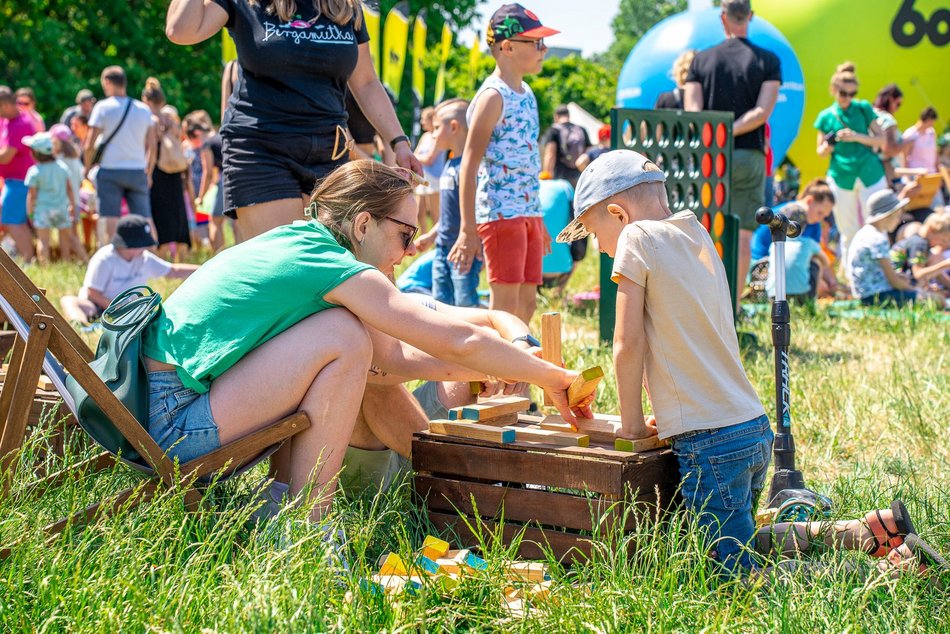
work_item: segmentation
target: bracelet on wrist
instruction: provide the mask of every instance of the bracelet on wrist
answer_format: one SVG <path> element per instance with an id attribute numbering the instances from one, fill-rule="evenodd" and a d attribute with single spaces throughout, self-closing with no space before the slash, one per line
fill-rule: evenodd
<path id="1" fill-rule="evenodd" d="M 409 140 L 408 136 L 404 135 L 400 135 L 392 139 L 389 143 L 392 150 L 395 151 L 396 145 L 401 142 L 405 142 L 409 145 Z"/>

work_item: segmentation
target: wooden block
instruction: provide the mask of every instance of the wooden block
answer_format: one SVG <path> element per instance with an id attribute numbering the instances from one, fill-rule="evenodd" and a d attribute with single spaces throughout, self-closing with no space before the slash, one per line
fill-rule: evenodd
<path id="1" fill-rule="evenodd" d="M 399 555 L 395 553 L 388 553 L 382 565 L 381 564 L 379 575 L 383 576 L 392 575 L 408 575 L 408 570 L 405 564 Z"/>
<path id="2" fill-rule="evenodd" d="M 587 419 L 577 418 L 577 431 L 589 436 L 591 441 L 595 443 L 613 444 L 621 425 L 619 421 L 612 421 L 599 418 L 593 419 Z M 540 424 L 541 429 L 564 432 L 569 432 L 573 431 L 570 425 L 559 415 L 552 415 L 546 417 Z"/>
<path id="3" fill-rule="evenodd" d="M 420 571 L 430 575 L 437 575 L 440 571 L 440 566 L 433 560 L 423 554 L 416 559 L 416 566 Z"/>
<path id="4" fill-rule="evenodd" d="M 498 427 L 503 427 L 516 424 L 518 421 L 519 413 L 515 412 L 499 416 L 470 422 L 476 422 L 480 424 Z"/>
<path id="5" fill-rule="evenodd" d="M 468 419 L 481 422 L 485 420 L 528 410 L 530 406 L 530 398 L 515 396 L 507 396 L 489 399 L 479 403 L 450 410 L 450 420 Z"/>
<path id="6" fill-rule="evenodd" d="M 445 541 L 432 536 L 427 536 L 423 542 L 422 551 L 422 555 L 434 561 L 439 559 L 445 557 L 449 549 L 449 543 Z"/>
<path id="7" fill-rule="evenodd" d="M 462 562 L 465 566 L 474 570 L 484 570 L 488 567 L 486 561 L 469 552 L 467 554 Z"/>
<path id="8" fill-rule="evenodd" d="M 55 386 L 49 378 L 42 374 L 38 382 L 37 389 L 47 391 L 51 391 L 55 390 Z"/>
<path id="9" fill-rule="evenodd" d="M 541 317 L 541 327 L 542 359 L 550 362 L 560 367 L 563 366 L 561 333 L 562 335 L 561 320 L 560 313 L 554 312 L 552 313 L 544 313 Z M 553 402 L 548 393 L 544 392 L 544 405 L 548 406 L 552 406 Z"/>
<path id="10" fill-rule="evenodd" d="M 417 589 L 421 588 L 422 582 L 420 578 L 412 576 L 390 575 L 379 574 L 372 577 L 372 582 L 378 586 L 385 594 L 389 595 L 402 593 L 404 591 L 414 594 Z"/>
<path id="11" fill-rule="evenodd" d="M 469 383 L 470 389 L 470 394 L 473 396 L 477 396 L 481 393 L 484 388 L 483 383 L 477 381 L 473 381 Z"/>
<path id="12" fill-rule="evenodd" d="M 614 442 L 614 449 L 618 451 L 635 452 L 640 452 L 653 450 L 662 447 L 668 446 L 669 442 L 665 439 L 661 440 L 656 435 L 651 437 L 635 440 L 616 438 Z"/>
<path id="13" fill-rule="evenodd" d="M 546 581 L 542 581 L 524 590 L 523 595 L 526 599 L 537 601 L 542 601 L 548 599 L 553 581 L 548 580 Z"/>
<path id="14" fill-rule="evenodd" d="M 595 392 L 597 386 L 604 376 L 603 370 L 600 366 L 596 366 L 583 371 L 574 381 L 568 389 L 568 397 L 569 405 L 573 407 Z"/>
<path id="15" fill-rule="evenodd" d="M 437 420 L 429 422 L 429 431 L 434 434 L 483 440 L 500 443 L 510 443 L 515 441 L 515 434 L 513 430 L 481 424 L 457 421 Z"/>
<path id="16" fill-rule="evenodd" d="M 463 572 L 463 567 L 460 561 L 459 561 L 454 558 L 440 558 L 435 560 L 435 562 L 439 567 L 441 573 L 453 575 L 457 575 Z"/>
<path id="17" fill-rule="evenodd" d="M 544 582 L 547 571 L 545 564 L 538 562 L 525 562 L 518 561 L 510 563 L 505 572 L 509 578 L 538 582 Z"/>
<path id="18" fill-rule="evenodd" d="M 570 427 L 565 424 L 566 430 L 562 431 L 556 430 L 538 429 L 529 427 L 506 427 L 515 431 L 517 441 L 541 442 L 565 446 L 573 446 L 588 447 L 590 443 L 590 438 L 587 434 L 574 433 L 570 431 Z"/>

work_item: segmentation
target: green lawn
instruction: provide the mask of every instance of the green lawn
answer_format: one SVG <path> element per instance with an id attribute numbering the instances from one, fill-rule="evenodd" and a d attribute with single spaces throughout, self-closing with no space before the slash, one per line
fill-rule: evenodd
<path id="1" fill-rule="evenodd" d="M 711 577 L 697 535 L 688 518 L 678 514 L 664 528 L 645 527 L 635 536 L 640 550 L 632 561 L 603 545 L 589 564 L 565 570 L 553 564 L 554 598 L 532 608 L 524 618 L 512 618 L 501 606 L 506 583 L 493 569 L 470 577 L 450 594 L 426 587 L 415 595 L 385 599 L 361 588 L 360 581 L 375 572 L 377 556 L 392 549 L 408 555 L 431 529 L 413 504 L 408 484 L 385 496 L 338 501 L 328 521 L 346 531 L 351 571 L 345 574 L 325 559 L 319 531 L 289 515 L 255 531 L 244 528 L 248 510 L 241 508 L 258 473 L 214 488 L 205 515 L 187 515 L 177 494 L 167 494 L 150 503 L 46 544 L 38 531 L 45 523 L 137 480 L 127 470 L 81 479 L 34 500 L 28 496 L 29 470 L 43 452 L 48 435 L 42 428 L 27 445 L 9 497 L 0 499 L 0 543 L 26 539 L 0 567 L 0 631 L 21 632 L 265 632 L 355 630 L 651 631 L 858 632 L 950 631 L 950 606 L 945 593 L 927 581 L 907 575 L 899 580 L 849 573 L 843 563 L 871 561 L 862 555 L 827 552 L 809 558 L 828 565 L 815 576 L 798 575 L 771 589 Z M 939 314 L 911 310 L 897 317 L 837 318 L 824 311 L 793 311 L 792 398 L 799 463 L 810 486 L 833 497 L 836 517 L 850 518 L 900 497 L 905 501 L 924 539 L 950 553 L 950 354 L 950 332 Z M 597 343 L 596 315 L 565 308 L 565 359 L 573 368 L 601 364 L 609 375 L 598 395 L 597 411 L 617 412 L 609 349 Z M 772 412 L 773 372 L 767 314 L 744 318 L 739 328 L 757 334 L 760 343 L 743 350 L 746 369 L 768 412 Z M 79 287 L 82 269 L 60 265 L 47 269 L 30 268 L 30 275 L 54 299 Z M 569 293 L 596 285 L 596 259 L 590 256 L 572 282 Z M 76 438 L 64 459 L 47 459 L 47 468 L 74 463 L 94 451 Z M 508 553 L 485 534 L 485 557 L 496 570 Z M 174 284 L 156 283 L 159 292 L 172 292 Z"/>

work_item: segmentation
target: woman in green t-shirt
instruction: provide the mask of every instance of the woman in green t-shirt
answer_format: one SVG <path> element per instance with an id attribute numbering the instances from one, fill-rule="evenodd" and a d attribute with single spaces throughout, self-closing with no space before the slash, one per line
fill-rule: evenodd
<path id="1" fill-rule="evenodd" d="M 846 261 L 847 245 L 863 224 L 861 210 L 866 208 L 868 198 L 875 192 L 887 187 L 884 169 L 877 152 L 883 147 L 884 137 L 871 104 L 864 100 L 854 99 L 859 89 L 853 62 L 845 62 L 838 66 L 831 82 L 831 90 L 836 102 L 818 114 L 814 126 L 817 130 L 817 152 L 821 157 L 831 156 L 827 179 L 833 191 L 836 202 L 834 215 L 841 239 L 841 261 Z"/>
<path id="2" fill-rule="evenodd" d="M 484 380 L 491 375 L 538 385 L 548 390 L 564 418 L 574 420 L 565 391 L 578 374 L 542 361 L 489 331 L 427 308 L 399 292 L 391 280 L 396 265 L 414 250 L 417 214 L 412 185 L 405 173 L 369 160 L 350 162 L 330 174 L 314 192 L 310 209 L 317 220 L 282 226 L 224 251 L 207 262 L 164 302 L 164 312 L 144 335 L 143 348 L 150 375 L 150 409 L 148 430 L 161 448 L 183 463 L 264 427 L 298 410 L 307 413 L 313 425 L 286 443 L 272 459 L 272 472 L 296 495 L 312 482 L 312 518 L 317 521 L 330 502 L 345 451 L 355 424 L 370 366 L 384 372 L 414 370 L 413 376 L 431 375 L 436 366 L 461 381 Z M 365 327 L 369 326 L 403 343 L 375 352 Z M 573 411 L 591 416 L 588 403 Z"/>

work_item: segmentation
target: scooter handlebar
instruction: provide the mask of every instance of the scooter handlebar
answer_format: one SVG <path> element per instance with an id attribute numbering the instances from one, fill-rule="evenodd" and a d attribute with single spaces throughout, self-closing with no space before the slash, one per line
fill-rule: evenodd
<path id="1" fill-rule="evenodd" d="M 783 236 L 793 238 L 798 237 L 802 231 L 801 225 L 797 222 L 789 220 L 786 216 L 780 213 L 775 213 L 770 207 L 761 207 L 756 212 L 755 217 L 758 224 L 763 225 L 767 225 L 774 236 Z"/>

